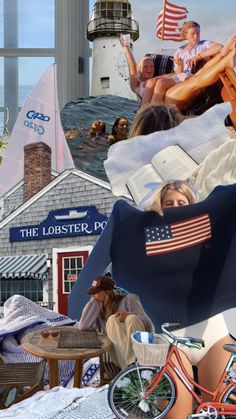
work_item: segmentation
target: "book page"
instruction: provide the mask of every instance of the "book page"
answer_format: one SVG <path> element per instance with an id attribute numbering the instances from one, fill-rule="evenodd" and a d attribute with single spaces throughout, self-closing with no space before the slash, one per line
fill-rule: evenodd
<path id="1" fill-rule="evenodd" d="M 152 164 L 147 164 L 139 169 L 133 174 L 129 177 L 127 184 L 127 188 L 128 188 L 131 195 L 136 203 L 137 204 L 148 194 L 149 188 L 145 187 L 148 183 L 155 182 L 161 183 L 163 180 L 155 169 Z"/>
<path id="2" fill-rule="evenodd" d="M 197 167 L 199 165 L 182 149 L 177 145 L 173 146 L 170 146 L 162 150 L 155 155 L 152 160 L 152 164 L 160 174 L 164 180 L 176 179 L 183 180 L 187 179 Z"/>

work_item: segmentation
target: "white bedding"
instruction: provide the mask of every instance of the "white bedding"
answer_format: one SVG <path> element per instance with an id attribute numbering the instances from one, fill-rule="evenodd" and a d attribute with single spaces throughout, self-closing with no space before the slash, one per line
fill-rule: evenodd
<path id="1" fill-rule="evenodd" d="M 9 419 L 13 418 L 24 419 L 95 419 L 113 419 L 114 417 L 108 405 L 107 398 L 107 385 L 98 389 L 90 387 L 80 389 L 76 388 L 70 389 L 66 389 L 62 387 L 56 387 L 50 390 L 39 392 L 27 399 L 17 404 L 13 405 L 8 409 L 0 411 L 0 419 Z"/>
<path id="2" fill-rule="evenodd" d="M 164 148 L 171 145 L 179 144 L 197 163 L 201 163 L 210 153 L 226 141 L 230 139 L 228 132 L 224 124 L 225 119 L 232 109 L 230 103 L 226 102 L 221 104 L 216 105 L 208 110 L 203 114 L 197 117 L 186 119 L 177 127 L 164 131 L 155 132 L 151 134 L 132 138 L 125 141 L 121 141 L 110 147 L 108 154 L 108 159 L 104 162 L 104 166 L 111 185 L 113 194 L 117 196 L 126 195 L 128 192 L 126 185 L 129 176 L 141 167 L 149 163 L 155 154 Z"/>
<path id="3" fill-rule="evenodd" d="M 195 170 L 190 178 L 190 180 L 195 187 L 198 192 L 201 200 L 202 199 L 206 198 L 209 194 L 216 186 L 221 185 L 233 184 L 236 183 L 236 133 L 234 129 L 228 132 L 232 139 L 228 140 L 218 148 L 210 153 L 205 159 L 201 165 Z"/>

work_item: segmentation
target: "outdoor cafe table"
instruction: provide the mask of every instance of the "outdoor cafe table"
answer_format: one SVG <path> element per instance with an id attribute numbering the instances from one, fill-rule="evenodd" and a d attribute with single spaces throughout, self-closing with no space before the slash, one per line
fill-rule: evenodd
<path id="1" fill-rule="evenodd" d="M 42 330 L 35 331 L 28 334 L 23 338 L 22 343 L 23 348 L 28 352 L 36 356 L 46 359 L 48 363 L 49 371 L 49 387 L 52 388 L 59 385 L 58 360 L 75 360 L 75 364 L 74 387 L 81 387 L 83 370 L 83 363 L 85 359 L 89 359 L 95 357 L 99 357 L 100 361 L 100 377 L 102 377 L 103 369 L 103 364 L 102 355 L 110 349 L 111 343 L 107 336 L 100 332 L 90 332 L 95 333 L 101 342 L 101 348 L 92 349 L 90 348 L 64 348 L 58 347 L 60 336 L 60 332 L 64 330 L 68 331 L 68 334 L 79 334 L 80 332 L 77 327 L 69 326 L 64 326 L 62 327 L 57 327 L 52 329 L 48 329 L 49 332 L 55 331 L 59 331 L 58 336 L 54 337 L 51 334 L 46 338 L 41 335 Z"/>

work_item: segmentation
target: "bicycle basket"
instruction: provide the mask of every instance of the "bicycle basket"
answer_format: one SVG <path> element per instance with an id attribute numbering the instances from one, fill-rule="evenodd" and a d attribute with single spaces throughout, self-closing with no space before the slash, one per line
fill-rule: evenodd
<path id="1" fill-rule="evenodd" d="M 136 357 L 139 364 L 145 366 L 163 366 L 165 363 L 169 348 L 170 343 L 168 341 L 165 337 L 159 334 L 155 334 L 153 343 L 140 343 L 133 337 L 134 333 L 132 333 L 131 338 L 133 349 Z"/>

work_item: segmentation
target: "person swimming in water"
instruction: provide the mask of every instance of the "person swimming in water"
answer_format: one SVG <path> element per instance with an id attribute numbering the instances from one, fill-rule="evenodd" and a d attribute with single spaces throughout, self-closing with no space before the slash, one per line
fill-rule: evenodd
<path id="1" fill-rule="evenodd" d="M 129 122 L 127 118 L 122 116 L 118 118 L 117 118 L 113 125 L 111 134 L 108 137 L 109 142 L 110 140 L 110 145 L 122 140 L 126 140 L 128 137 L 129 126 Z"/>
<path id="2" fill-rule="evenodd" d="M 106 125 L 104 121 L 100 120 L 96 120 L 91 124 L 88 135 L 91 139 L 93 138 L 97 138 L 104 135 L 106 131 Z"/>

